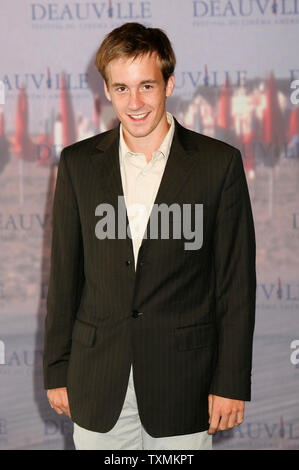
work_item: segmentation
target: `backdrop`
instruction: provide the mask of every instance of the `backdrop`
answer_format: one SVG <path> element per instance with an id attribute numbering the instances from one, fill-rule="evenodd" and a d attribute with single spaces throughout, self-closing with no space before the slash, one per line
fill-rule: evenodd
<path id="1" fill-rule="evenodd" d="M 186 127 L 230 143 L 241 150 L 252 202 L 256 230 L 257 252 L 257 310 L 254 343 L 252 402 L 246 404 L 246 419 L 240 427 L 215 435 L 214 449 L 299 449 L 299 321 L 298 251 L 299 247 L 299 65 L 298 61 L 299 21 L 299 0 L 167 0 L 97 1 L 1 0 L 0 29 L 1 44 L 0 53 L 0 264 L 0 449 L 72 449 L 72 423 L 67 417 L 56 415 L 49 407 L 42 384 L 42 353 L 51 239 L 51 213 L 58 161 L 62 147 L 113 127 L 116 123 L 112 108 L 104 96 L 102 79 L 93 65 L 96 50 L 107 32 L 125 22 L 136 21 L 164 29 L 172 41 L 177 57 L 175 94 L 168 102 L 168 109 Z"/>

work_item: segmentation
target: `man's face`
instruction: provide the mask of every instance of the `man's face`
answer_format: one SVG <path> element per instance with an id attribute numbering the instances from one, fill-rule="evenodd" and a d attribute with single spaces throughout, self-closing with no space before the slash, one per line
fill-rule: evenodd
<path id="1" fill-rule="evenodd" d="M 109 63 L 107 67 L 108 85 L 104 82 L 106 96 L 112 103 L 115 113 L 122 124 L 125 136 L 128 132 L 131 138 L 140 138 L 152 135 L 157 135 L 161 129 L 167 125 L 165 104 L 167 97 L 171 96 L 174 86 L 174 76 L 170 77 L 166 86 L 156 54 L 148 54 L 135 59 L 129 58 L 121 58 L 115 59 Z"/>

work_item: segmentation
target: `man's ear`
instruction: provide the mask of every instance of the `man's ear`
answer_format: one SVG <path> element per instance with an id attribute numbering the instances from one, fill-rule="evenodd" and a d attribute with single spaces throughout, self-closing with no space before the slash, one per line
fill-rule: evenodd
<path id="1" fill-rule="evenodd" d="M 175 79 L 174 80 L 174 75 L 171 75 L 168 80 L 166 87 L 166 96 L 169 97 L 172 95 L 174 89 Z"/>
<path id="2" fill-rule="evenodd" d="M 111 98 L 107 83 L 106 84 L 106 80 L 104 80 L 104 89 L 105 95 L 109 102 L 110 101 L 111 103 Z"/>

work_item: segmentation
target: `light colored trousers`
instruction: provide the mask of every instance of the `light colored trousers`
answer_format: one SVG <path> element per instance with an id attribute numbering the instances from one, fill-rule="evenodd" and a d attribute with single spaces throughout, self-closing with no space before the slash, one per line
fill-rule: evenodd
<path id="1" fill-rule="evenodd" d="M 207 431 L 191 434 L 159 438 L 155 438 L 147 434 L 140 420 L 138 412 L 136 397 L 134 389 L 132 369 L 131 369 L 127 391 L 122 411 L 118 420 L 114 427 L 108 433 L 99 433 L 87 430 L 74 423 L 74 432 L 73 436 L 76 450 L 212 450 L 212 435 L 207 434 Z"/>

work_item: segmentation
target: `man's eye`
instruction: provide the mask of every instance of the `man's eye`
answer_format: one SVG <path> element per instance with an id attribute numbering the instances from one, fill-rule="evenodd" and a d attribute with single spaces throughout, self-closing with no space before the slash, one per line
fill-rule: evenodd
<path id="1" fill-rule="evenodd" d="M 117 92 L 121 92 L 125 91 L 125 87 L 118 87 L 116 90 Z"/>
<path id="2" fill-rule="evenodd" d="M 149 84 L 145 84 L 144 87 L 147 91 L 148 90 L 152 88 L 153 88 L 153 86 Z"/>

